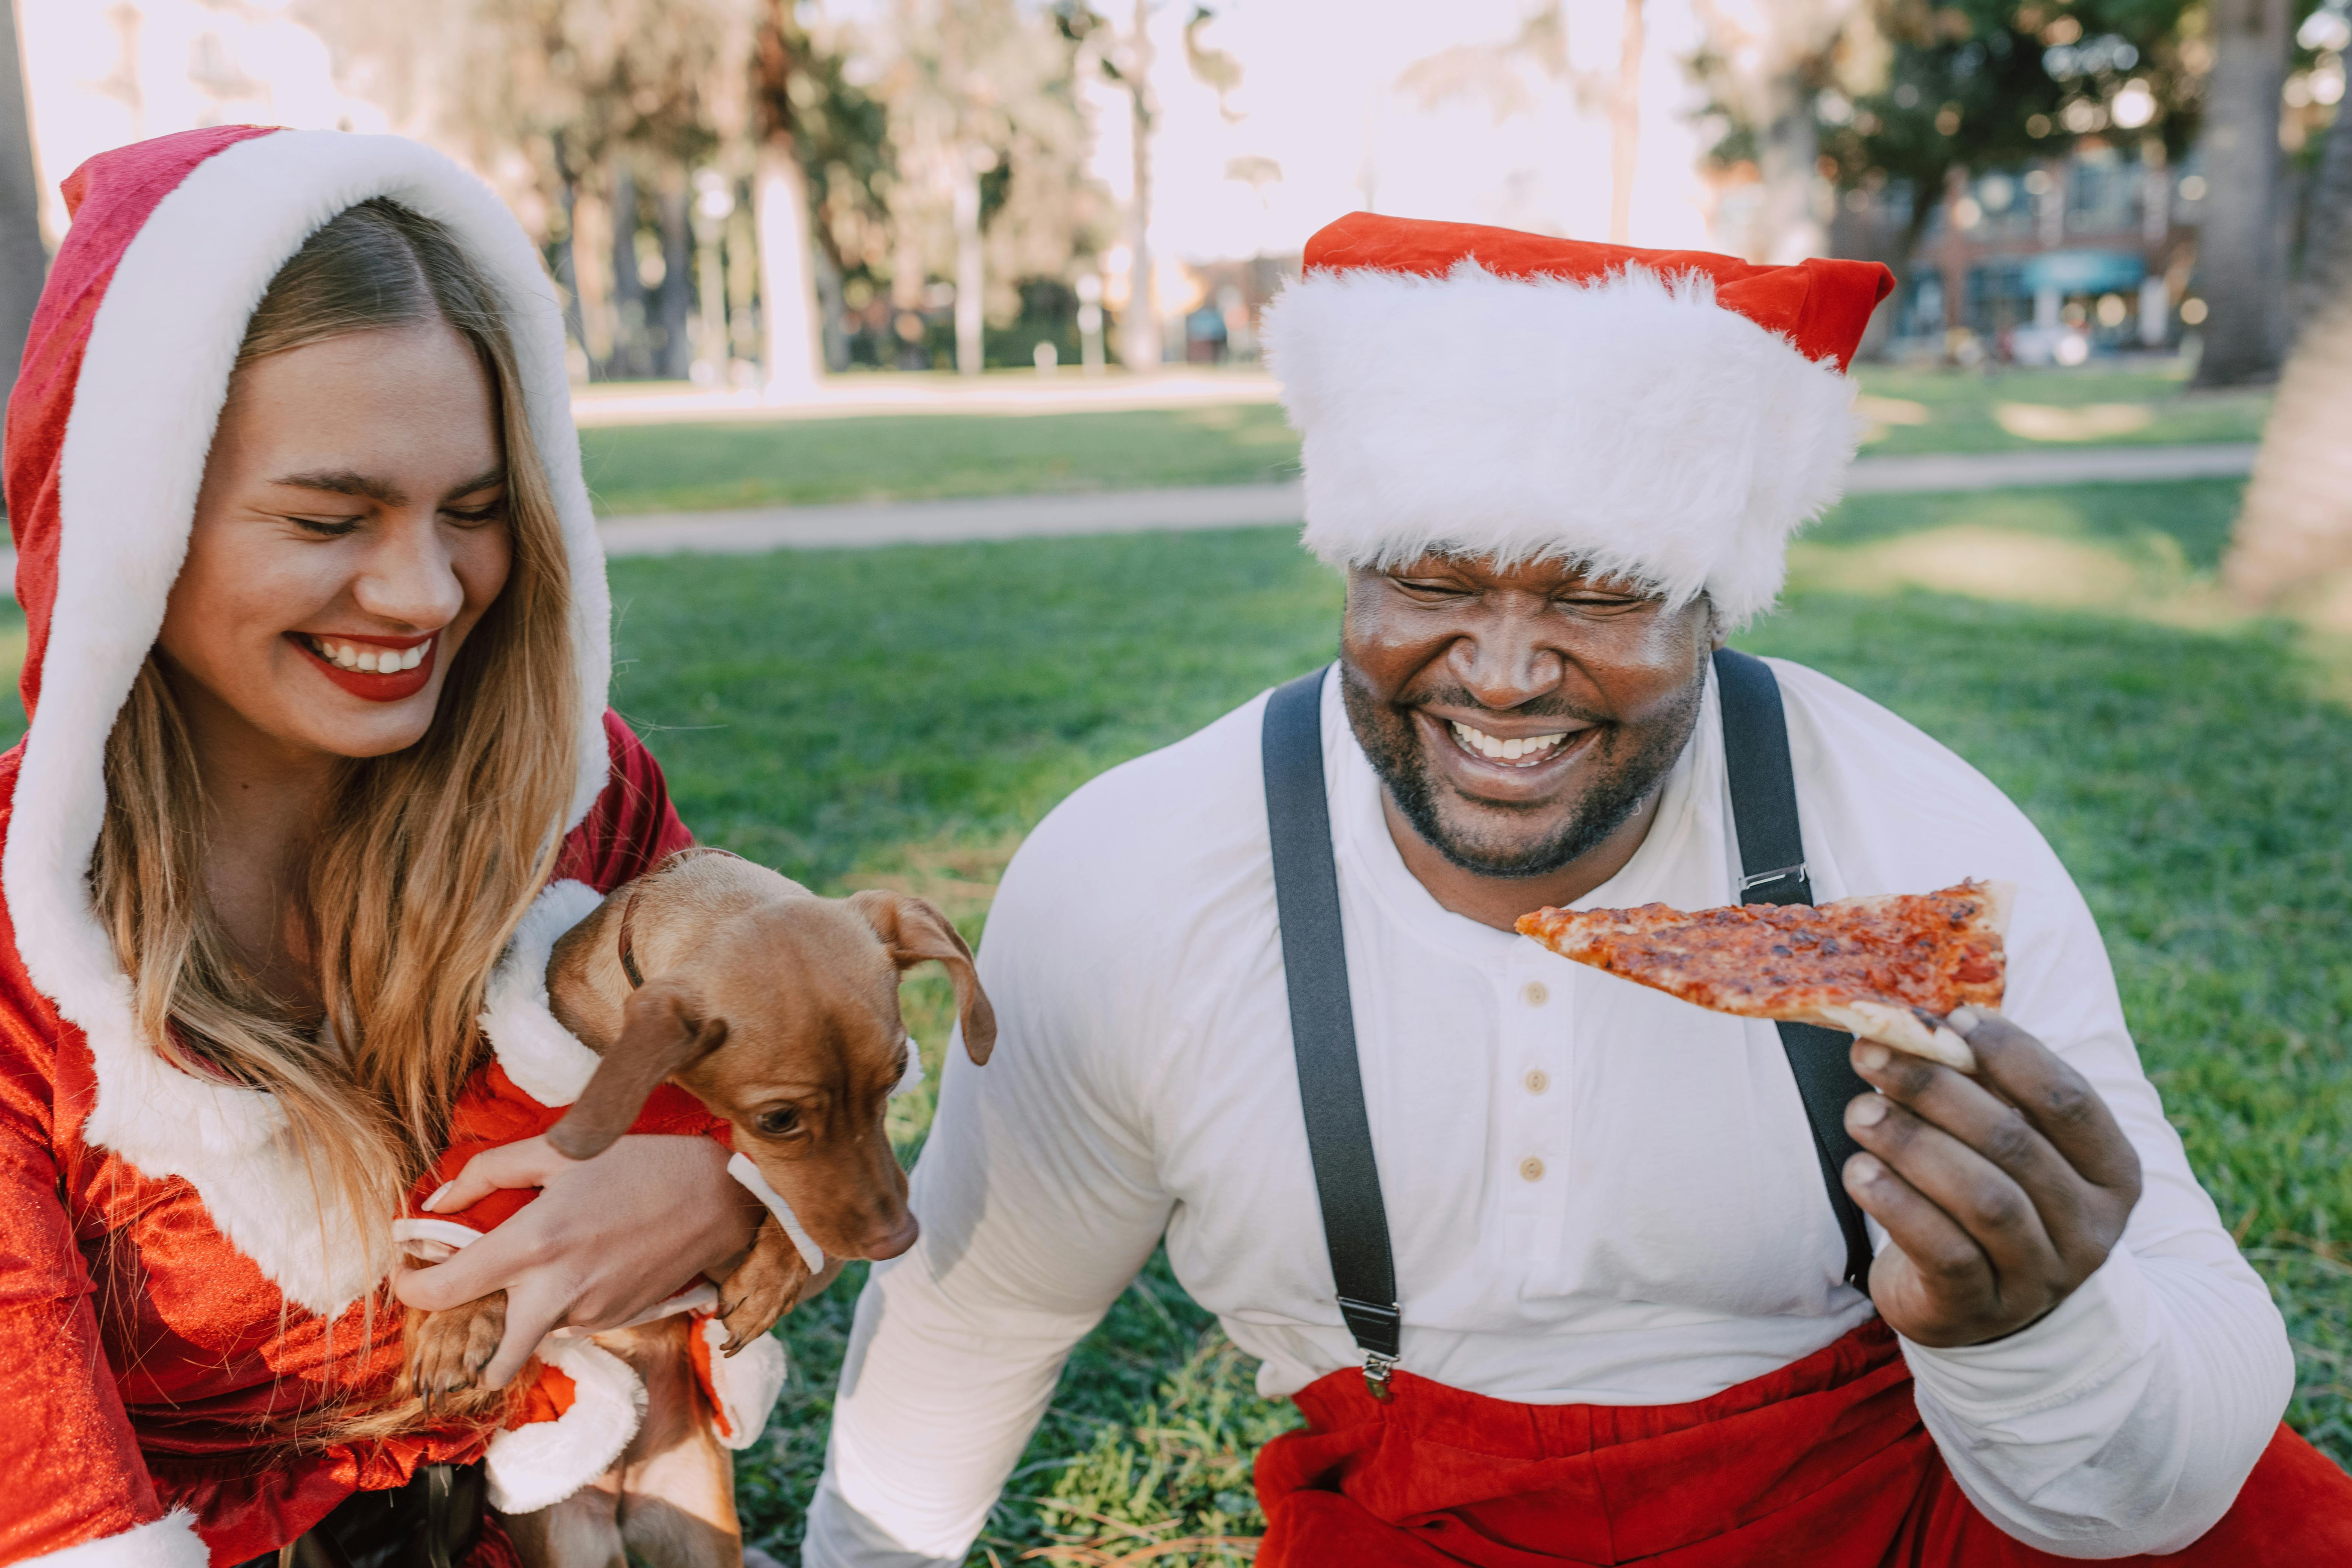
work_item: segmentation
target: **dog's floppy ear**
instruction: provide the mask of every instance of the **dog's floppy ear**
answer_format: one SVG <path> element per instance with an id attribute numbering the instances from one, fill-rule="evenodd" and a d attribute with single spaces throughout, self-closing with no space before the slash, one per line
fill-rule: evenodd
<path id="1" fill-rule="evenodd" d="M 656 1086 L 721 1045 L 728 1032 L 724 1020 L 703 1017 L 698 994 L 683 982 L 664 978 L 650 982 L 627 997 L 621 1033 L 604 1055 L 581 1096 L 547 1136 L 551 1145 L 566 1157 L 583 1161 L 600 1153 L 629 1129 Z"/>
<path id="2" fill-rule="evenodd" d="M 967 1052 L 976 1065 L 986 1064 L 998 1034 L 993 1008 L 980 983 L 971 950 L 947 917 L 934 904 L 917 897 L 877 889 L 854 893 L 848 900 L 873 927 L 900 970 L 924 961 L 939 960 L 946 968 L 954 984 L 962 1037 Z"/>

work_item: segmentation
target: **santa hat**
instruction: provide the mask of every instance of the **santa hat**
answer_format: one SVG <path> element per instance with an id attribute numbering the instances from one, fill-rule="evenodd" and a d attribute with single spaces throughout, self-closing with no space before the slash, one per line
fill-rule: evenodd
<path id="1" fill-rule="evenodd" d="M 1837 500 L 1856 442 L 1847 365 L 1893 275 L 1879 264 L 1821 259 L 1768 268 L 1706 252 L 1651 250 L 1359 213 L 1329 225 L 1307 241 L 1303 275 L 1269 308 L 1264 331 L 1291 422 L 1303 437 L 1307 545 L 1337 565 L 1393 565 L 1433 552 L 1497 558 L 1506 564 L 1556 556 L 1632 579 L 1679 604 L 1704 591 L 1735 626 L 1771 605 L 1781 584 L 1789 534 Z"/>
<path id="2" fill-rule="evenodd" d="M 608 593 L 571 416 L 561 310 L 532 243 L 483 182 L 425 146 L 396 137 L 230 126 L 186 132 L 114 149 L 86 163 L 64 182 L 73 223 L 53 263 L 6 414 L 5 491 L 29 638 L 20 688 L 31 724 L 21 747 L 0 868 L 15 947 L 34 984 L 89 1039 L 100 1091 L 81 1134 L 152 1175 L 191 1179 L 223 1232 L 300 1305 L 331 1312 L 368 1288 L 372 1276 L 358 1244 L 320 1253 L 318 1194 L 269 1095 L 179 1070 L 142 1037 L 113 947 L 92 908 L 87 875 L 105 810 L 105 742 L 156 637 L 188 543 L 195 500 L 231 372 L 252 313 L 278 271 L 320 227 L 356 203 L 383 196 L 446 226 L 497 297 L 521 374 L 522 402 L 561 521 L 569 563 L 579 695 L 579 772 L 567 826 L 578 824 L 606 783 L 610 765 L 603 717 L 609 679 Z"/>

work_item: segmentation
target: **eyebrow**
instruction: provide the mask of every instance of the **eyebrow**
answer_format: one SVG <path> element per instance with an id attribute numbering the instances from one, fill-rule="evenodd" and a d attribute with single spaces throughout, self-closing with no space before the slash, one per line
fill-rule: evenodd
<path id="1" fill-rule="evenodd" d="M 276 477 L 270 482 L 275 485 L 369 499 L 392 507 L 405 504 L 406 494 L 388 481 L 349 469 L 307 471 Z M 504 484 L 508 477 L 504 467 L 499 465 L 449 489 L 446 498 L 453 499 Z"/>

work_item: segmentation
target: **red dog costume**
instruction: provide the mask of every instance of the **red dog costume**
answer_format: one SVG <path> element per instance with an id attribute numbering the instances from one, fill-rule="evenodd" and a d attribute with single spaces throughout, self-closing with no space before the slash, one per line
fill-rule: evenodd
<path id="1" fill-rule="evenodd" d="M 604 893 L 688 842 L 653 761 L 603 704 L 609 676 L 608 598 L 572 429 L 558 308 L 532 247 L 488 189 L 437 154 L 399 139 L 226 127 L 166 137 L 101 155 L 67 182 L 76 218 L 53 268 L 8 411 L 6 492 L 29 641 L 21 686 L 31 731 L 0 763 L 0 1386 L 1 1563 L 71 1551 L 77 1568 L 192 1568 L 238 1562 L 289 1542 L 353 1491 L 399 1487 L 419 1464 L 481 1458 L 483 1435 L 458 1427 L 363 1447 L 296 1447 L 257 1437 L 255 1422 L 386 1392 L 399 1363 L 401 1320 L 341 1215 L 325 1215 L 266 1095 L 178 1070 L 142 1038 L 85 879 L 102 813 L 104 740 L 161 624 L 231 365 L 252 309 L 276 271 L 318 226 L 357 201 L 385 195 L 449 226 L 502 300 L 570 558 L 581 701 L 582 763 L 561 865 L 493 982 L 485 1022 L 499 1059 L 478 1073 L 459 1105 L 457 1152 L 541 1130 L 584 1081 L 593 1058 L 546 1013 L 542 971 L 549 943 Z M 634 1431 L 643 1397 L 627 1368 L 584 1340 L 550 1340 L 548 1363 L 517 1425 L 487 1442 L 494 1503 L 520 1512 L 567 1495 L 609 1466 Z M 720 1410 L 740 1443 L 756 1435 L 782 1377 L 781 1351 L 770 1341 L 723 1364 Z M 646 1130 L 708 1128 L 701 1108 L 672 1091 L 647 1107 Z M 458 1219 L 483 1228 L 530 1194 L 512 1193 Z"/>

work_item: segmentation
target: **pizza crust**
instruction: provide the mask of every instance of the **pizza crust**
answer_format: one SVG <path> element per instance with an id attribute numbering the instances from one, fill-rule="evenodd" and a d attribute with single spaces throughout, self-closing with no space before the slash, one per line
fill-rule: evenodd
<path id="1" fill-rule="evenodd" d="M 1812 1010 L 1811 1016 L 1795 1020 L 1834 1028 L 1919 1056 L 1973 1076 L 1978 1062 L 1965 1039 L 1940 1020 L 1930 1026 L 1931 1016 L 1881 1002 L 1859 1000 L 1850 1003 L 1826 1005 Z"/>

